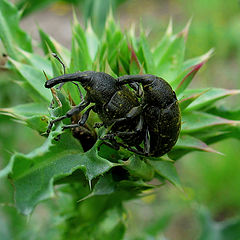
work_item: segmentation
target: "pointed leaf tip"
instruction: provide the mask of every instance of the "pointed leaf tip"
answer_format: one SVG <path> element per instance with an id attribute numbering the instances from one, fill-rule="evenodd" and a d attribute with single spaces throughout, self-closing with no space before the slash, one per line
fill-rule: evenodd
<path id="1" fill-rule="evenodd" d="M 192 18 L 190 18 L 183 30 L 178 34 L 178 37 L 183 36 L 185 41 L 186 42 L 189 30 L 192 20 Z"/>
<path id="2" fill-rule="evenodd" d="M 173 150 L 173 152 L 174 154 L 174 151 L 179 150 L 197 151 L 202 151 L 214 153 L 222 155 L 224 155 L 224 154 L 212 148 L 206 144 L 206 143 L 199 139 L 195 137 L 188 135 L 182 135 L 184 136 L 180 136 L 180 139 L 179 137 L 178 141 Z"/>
<path id="3" fill-rule="evenodd" d="M 199 93 L 194 94 L 190 96 L 185 97 L 184 95 L 179 101 L 179 103 L 181 111 L 183 111 L 193 102 L 198 98 L 205 93 L 211 89 L 206 89 L 206 90 Z"/>
<path id="4" fill-rule="evenodd" d="M 225 154 L 223 154 L 223 153 L 216 150 L 210 147 L 206 147 L 205 150 L 207 152 L 215 153 L 220 155 L 225 156 Z"/>
<path id="5" fill-rule="evenodd" d="M 214 50 L 215 52 L 214 48 L 211 48 L 208 52 L 203 55 L 202 54 L 201 60 L 204 62 L 206 62 L 209 58 L 213 56 Z"/>
<path id="6" fill-rule="evenodd" d="M 187 74 L 178 85 L 176 89 L 176 92 L 177 94 L 183 92 L 190 83 L 195 75 L 202 66 L 204 65 L 205 61 L 204 61 L 200 63 L 195 65 L 196 66 L 191 67 L 191 71 L 188 73 Z"/>
<path id="7" fill-rule="evenodd" d="M 214 104 L 221 99 L 225 98 L 226 97 L 235 95 L 240 93 L 240 90 L 236 89 L 228 90 L 230 89 L 213 88 L 211 89 L 206 89 L 204 92 L 204 89 L 197 89 L 187 90 L 184 92 L 185 98 L 180 100 L 180 105 L 185 106 L 185 112 L 186 111 L 190 111 L 197 110 L 205 108 L 209 108 L 210 106 Z M 193 97 L 195 96 L 199 96 L 197 98 Z M 190 106 L 186 106 L 187 104 Z M 196 93 L 193 95 L 191 94 Z"/>
<path id="8" fill-rule="evenodd" d="M 131 57 L 130 64 L 134 64 L 132 63 L 135 62 L 138 68 L 141 69 L 141 66 L 139 62 L 138 58 L 134 49 L 132 45 L 128 44 L 128 49 L 129 49 L 131 53 Z"/>
<path id="9" fill-rule="evenodd" d="M 171 36 L 173 31 L 173 29 L 172 16 L 169 21 L 169 23 L 167 28 L 166 33 L 167 36 Z"/>
<path id="10" fill-rule="evenodd" d="M 186 60 L 183 64 L 183 66 L 182 70 L 184 71 L 202 62 L 207 62 L 209 58 L 213 56 L 214 50 L 214 48 L 211 49 L 206 53 L 198 57 Z"/>

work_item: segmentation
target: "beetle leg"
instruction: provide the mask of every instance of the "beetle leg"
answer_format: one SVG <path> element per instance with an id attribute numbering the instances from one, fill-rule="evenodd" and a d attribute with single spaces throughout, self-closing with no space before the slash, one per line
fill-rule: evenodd
<path id="1" fill-rule="evenodd" d="M 117 142 L 114 138 L 112 138 L 112 137 L 107 140 L 109 140 L 109 142 L 103 141 L 99 146 L 99 147 L 103 144 L 105 144 L 110 147 L 111 147 L 116 150 L 119 150 L 120 147 L 122 147 L 136 154 L 145 156 L 145 153 L 139 150 L 141 149 L 137 148 L 139 149 L 135 149 L 122 143 Z M 100 138 L 101 140 L 106 140 L 105 136 L 104 135 L 104 139 L 102 138 Z M 109 135 L 106 135 L 107 136 Z M 109 136 L 110 137 L 110 134 Z"/>
<path id="2" fill-rule="evenodd" d="M 108 133 L 102 137 L 98 138 L 101 140 L 113 140 L 116 135 L 115 133 Z"/>
<path id="3" fill-rule="evenodd" d="M 106 145 L 110 146 L 112 143 L 114 146 L 113 148 L 117 150 L 121 147 L 122 147 L 130 151 L 139 155 L 141 155 L 145 156 L 146 154 L 146 153 L 140 146 L 136 146 L 135 145 L 136 149 L 132 147 L 131 147 L 122 143 L 117 142 L 114 138 L 115 136 L 122 137 L 124 136 L 136 134 L 138 131 L 142 131 L 143 127 L 143 118 L 141 114 L 139 122 L 136 128 L 136 131 L 128 132 L 121 132 L 111 133 L 107 134 L 101 138 L 99 139 L 104 140 L 108 140 L 110 142 L 106 142 L 104 141 L 104 143 L 109 143 Z M 118 146 L 118 148 L 118 149 L 115 147 Z"/>
<path id="4" fill-rule="evenodd" d="M 104 124 L 104 123 L 95 123 L 93 127 L 94 128 L 100 128 L 105 125 Z"/>
<path id="5" fill-rule="evenodd" d="M 120 132 L 118 131 L 111 135 L 116 136 L 117 136 L 121 138 L 122 137 L 124 137 L 134 135 L 142 131 L 143 129 L 143 117 L 141 114 L 139 121 L 135 130 L 136 131 L 124 132 Z"/>
<path id="6" fill-rule="evenodd" d="M 129 151 L 130 151 L 139 155 L 141 155 L 145 156 L 145 153 L 137 149 L 131 147 L 127 145 L 117 142 L 118 145 L 128 150 Z"/>
<path id="7" fill-rule="evenodd" d="M 131 83 L 129 83 L 129 86 L 134 90 L 135 90 L 137 97 L 142 97 L 143 93 L 143 92 L 139 83 L 135 82 Z"/>
<path id="8" fill-rule="evenodd" d="M 116 150 L 119 150 L 120 147 L 116 140 L 114 138 L 114 134 L 106 134 L 105 136 L 101 137 L 98 138 L 101 140 L 103 140 L 103 141 L 99 146 L 99 147 L 103 144 L 104 144 Z M 105 141 L 105 140 L 109 140 L 109 142 Z"/>
<path id="9" fill-rule="evenodd" d="M 138 132 L 142 131 L 143 127 L 143 121 L 144 123 L 143 118 L 143 117 L 144 116 L 140 115 L 140 118 L 136 128 L 137 133 Z"/>
<path id="10" fill-rule="evenodd" d="M 89 116 L 90 112 L 95 106 L 94 104 L 93 106 L 89 107 L 84 113 L 82 116 L 82 117 L 78 123 L 80 126 L 83 126 L 86 122 Z"/>
<path id="11" fill-rule="evenodd" d="M 71 109 L 64 115 L 60 117 L 50 121 L 50 122 L 47 129 L 47 134 L 48 136 L 50 132 L 53 125 L 54 124 L 57 122 L 58 122 L 67 118 L 69 118 L 76 114 L 80 112 L 87 107 L 90 103 L 88 100 L 84 99 L 80 104 Z"/>
<path id="12" fill-rule="evenodd" d="M 82 116 L 82 117 L 78 122 L 77 124 L 64 125 L 62 128 L 64 129 L 73 128 L 79 127 L 84 125 L 86 122 L 89 116 L 90 111 L 96 106 L 92 106 L 90 107 L 86 110 Z"/>
<path id="13" fill-rule="evenodd" d="M 139 106 L 134 107 L 125 115 L 127 116 L 123 118 L 115 119 L 114 118 L 113 123 L 120 122 L 122 121 L 131 119 L 141 114 L 142 110 L 142 106 L 141 105 Z"/>
<path id="14" fill-rule="evenodd" d="M 74 82 L 71 82 L 75 85 L 76 85 L 80 96 L 80 100 L 83 101 L 83 96 L 79 86 L 80 85 Z"/>
<path id="15" fill-rule="evenodd" d="M 114 141 L 108 142 L 106 141 L 101 142 L 98 146 L 98 151 L 99 151 L 101 146 L 104 144 L 116 150 L 119 150 L 120 146 L 117 144 L 116 143 L 118 142 Z"/>
<path id="16" fill-rule="evenodd" d="M 150 136 L 149 131 L 147 126 L 145 135 L 144 148 L 144 153 L 147 155 L 149 155 L 150 149 Z"/>

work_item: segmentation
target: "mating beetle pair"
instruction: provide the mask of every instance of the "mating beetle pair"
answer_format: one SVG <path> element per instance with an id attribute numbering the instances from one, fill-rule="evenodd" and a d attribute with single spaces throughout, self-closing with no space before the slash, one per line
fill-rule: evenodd
<path id="1" fill-rule="evenodd" d="M 128 75 L 120 77 L 116 79 L 106 73 L 91 71 L 84 71 L 71 74 L 67 74 L 48 80 L 45 84 L 45 88 L 51 88 L 58 84 L 63 84 L 66 82 L 71 82 L 80 83 L 86 91 L 86 95 L 82 102 L 70 110 L 63 116 L 51 121 L 48 127 L 47 134 L 51 131 L 53 124 L 64 119 L 69 118 L 87 108 L 79 122 L 76 124 L 67 125 L 63 126 L 64 129 L 82 126 L 86 123 L 91 110 L 97 113 L 103 123 L 97 125 L 111 128 L 102 139 L 104 143 L 116 149 L 123 147 L 137 154 L 156 157 L 161 156 L 170 151 L 175 144 L 179 135 L 181 124 L 181 114 L 176 96 L 170 85 L 163 79 L 153 75 Z M 118 137 L 123 141 L 120 142 L 115 139 Z M 89 107 L 90 102 L 95 104 Z M 139 145 L 143 142 L 143 147 Z M 139 91 L 142 87 L 143 92 Z"/>

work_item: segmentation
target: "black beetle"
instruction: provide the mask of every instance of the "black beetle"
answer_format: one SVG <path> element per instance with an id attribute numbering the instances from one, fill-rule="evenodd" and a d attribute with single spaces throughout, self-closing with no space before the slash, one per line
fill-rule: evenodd
<path id="1" fill-rule="evenodd" d="M 176 96 L 170 85 L 163 79 L 153 75 L 128 75 L 120 77 L 116 79 L 106 73 L 91 71 L 84 71 L 71 74 L 67 74 L 48 80 L 45 84 L 45 88 L 51 88 L 58 84 L 68 82 L 78 82 L 83 86 L 87 93 L 85 98 L 81 103 L 70 110 L 63 116 L 51 121 L 48 127 L 48 135 L 54 123 L 70 117 L 82 111 L 91 103 L 96 103 L 86 110 L 78 124 L 75 124 L 63 126 L 64 129 L 82 126 L 86 121 L 91 110 L 95 111 L 102 121 L 102 125 L 106 127 L 110 127 L 110 131 L 101 139 L 110 141 L 104 143 L 117 149 L 121 146 L 137 154 L 156 157 L 161 156 L 170 151 L 177 141 L 181 125 L 181 114 Z M 140 87 L 139 82 L 142 86 L 143 90 L 143 96 L 139 96 L 138 91 Z M 115 139 L 116 136 L 120 137 L 124 143 L 118 143 Z M 144 141 L 144 149 L 139 145 Z M 127 84 L 135 90 L 129 89 L 126 85 Z"/>
<path id="2" fill-rule="evenodd" d="M 148 155 L 157 156 L 161 156 L 170 151 L 175 144 L 178 138 L 180 132 L 181 126 L 181 115 L 179 106 L 176 95 L 169 84 L 163 79 L 159 77 L 150 74 L 148 75 L 129 75 L 123 76 L 118 78 L 119 84 L 122 85 L 136 83 L 141 83 L 143 90 L 144 95 L 141 103 L 142 109 L 141 113 L 143 117 L 145 126 L 146 126 L 145 133 L 145 146 L 144 150 Z"/>
<path id="3" fill-rule="evenodd" d="M 65 129 L 78 127 L 84 125 L 88 118 L 90 111 L 92 110 L 97 113 L 102 122 L 103 127 L 111 127 L 110 131 L 101 139 L 110 141 L 104 143 L 117 149 L 121 146 L 139 154 L 143 154 L 142 148 L 139 146 L 144 137 L 142 116 L 139 114 L 140 106 L 138 99 L 135 93 L 127 87 L 119 84 L 118 80 L 107 74 L 102 72 L 86 71 L 84 72 L 79 72 L 72 74 L 66 74 L 46 81 L 45 86 L 47 88 L 51 88 L 57 84 L 74 81 L 79 83 L 83 86 L 87 93 L 84 99 L 81 103 L 70 110 L 63 116 L 53 120 L 50 123 L 47 130 L 48 135 L 54 123 L 70 117 L 82 111 L 90 105 L 90 103 L 94 103 L 96 105 L 91 105 L 83 114 L 81 120 L 76 124 L 66 125 L 62 127 Z M 115 137 L 116 136 L 120 137 L 123 141 L 123 143 L 116 142 Z M 132 146 L 136 147 L 136 149 L 131 147 Z M 129 117 L 131 121 L 128 120 Z"/>

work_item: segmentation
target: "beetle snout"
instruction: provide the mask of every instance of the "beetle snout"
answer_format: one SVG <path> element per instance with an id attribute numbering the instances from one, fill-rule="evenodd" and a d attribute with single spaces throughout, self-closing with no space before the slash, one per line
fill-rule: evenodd
<path id="1" fill-rule="evenodd" d="M 46 81 L 45 84 L 45 88 L 51 88 L 56 85 L 56 82 L 54 81 L 51 80 L 53 79 Z"/>

